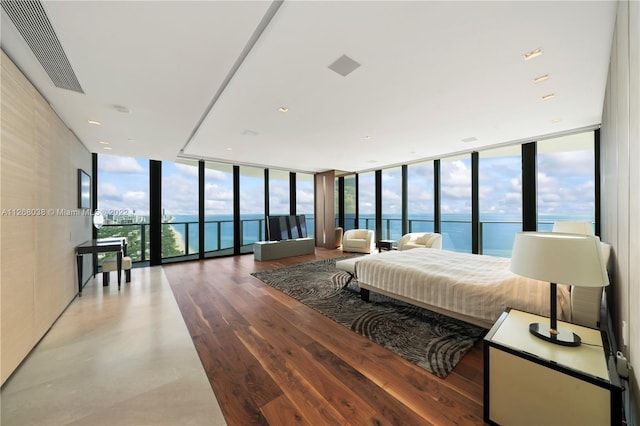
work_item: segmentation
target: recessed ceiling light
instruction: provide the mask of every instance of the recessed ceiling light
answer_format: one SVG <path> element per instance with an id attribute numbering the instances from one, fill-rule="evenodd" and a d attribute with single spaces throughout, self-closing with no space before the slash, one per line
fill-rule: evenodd
<path id="1" fill-rule="evenodd" d="M 461 140 L 462 142 L 467 143 L 474 142 L 478 140 L 476 137 L 467 137 L 469 138 L 465 138 Z"/>
<path id="2" fill-rule="evenodd" d="M 99 141 L 100 144 L 107 145 L 110 143 L 106 141 Z"/>
<path id="3" fill-rule="evenodd" d="M 289 109 L 285 107 L 283 107 L 283 106 L 279 108 L 278 111 L 281 112 L 285 113 L 288 112 Z"/>
<path id="4" fill-rule="evenodd" d="M 227 151 L 231 151 L 234 149 L 230 147 L 227 147 L 226 149 Z"/>
<path id="5" fill-rule="evenodd" d="M 104 146 L 103 149 L 106 150 L 112 150 L 112 148 L 108 146 Z"/>
<path id="6" fill-rule="evenodd" d="M 530 52 L 528 52 L 524 54 L 524 58 L 525 60 L 529 60 L 537 57 L 541 55 L 542 55 L 542 51 L 541 47 Z"/>
<path id="7" fill-rule="evenodd" d="M 556 119 L 552 119 L 551 121 L 553 124 L 561 122 L 563 120 L 560 118 L 554 118 Z"/>
<path id="8" fill-rule="evenodd" d="M 94 120 L 87 120 L 88 124 L 97 125 L 101 125 L 102 123 L 100 121 Z"/>
<path id="9" fill-rule="evenodd" d="M 543 98 L 541 99 L 546 100 L 547 100 L 551 99 L 555 97 L 555 94 L 553 93 L 549 94 L 546 95 L 541 97 Z"/>
<path id="10" fill-rule="evenodd" d="M 547 74 L 540 76 L 533 79 L 534 84 L 535 83 L 539 83 L 545 81 L 549 79 L 549 75 Z"/>

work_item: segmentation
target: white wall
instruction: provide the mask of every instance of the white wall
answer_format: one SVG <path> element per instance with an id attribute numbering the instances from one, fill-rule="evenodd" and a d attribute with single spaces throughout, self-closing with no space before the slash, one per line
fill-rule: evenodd
<path id="1" fill-rule="evenodd" d="M 69 130 L 11 60 L 2 51 L 1 58 L 1 69 L 0 210 L 2 214 L 0 221 L 0 351 L 2 384 L 6 380 L 51 326 L 77 293 L 78 285 L 74 250 L 75 246 L 91 238 L 91 217 L 59 214 L 58 209 L 80 212 L 77 208 L 77 168 L 91 172 L 91 154 Z M 85 256 L 85 272 L 90 270 L 90 256 Z"/>
<path id="2" fill-rule="evenodd" d="M 612 244 L 615 264 L 615 276 L 612 288 L 615 302 L 612 311 L 618 345 L 636 370 L 630 381 L 636 414 L 640 399 L 637 374 L 640 370 L 640 316 L 638 312 L 640 299 L 640 91 L 640 1 L 620 0 L 619 5 L 604 106 L 601 136 L 602 156 L 601 160 L 602 172 L 602 239 Z M 628 325 L 628 336 L 623 336 L 622 322 Z"/>

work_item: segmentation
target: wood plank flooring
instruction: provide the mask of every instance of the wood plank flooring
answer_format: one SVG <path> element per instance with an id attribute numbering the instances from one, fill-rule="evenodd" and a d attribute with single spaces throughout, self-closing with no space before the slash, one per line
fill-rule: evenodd
<path id="1" fill-rule="evenodd" d="M 263 262 L 254 261 L 253 255 L 247 255 L 167 265 L 164 269 L 203 365 L 229 425 L 269 424 L 274 425 L 298 424 L 303 425 L 450 425 L 482 425 L 482 347 L 480 342 L 467 354 L 446 379 L 440 379 L 251 276 L 251 272 L 341 256 L 342 251 L 317 248 L 314 254 Z"/>

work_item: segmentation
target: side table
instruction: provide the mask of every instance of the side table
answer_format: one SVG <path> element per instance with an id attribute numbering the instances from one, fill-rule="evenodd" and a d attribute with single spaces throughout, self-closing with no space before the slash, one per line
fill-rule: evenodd
<path id="1" fill-rule="evenodd" d="M 545 341 L 532 335 L 528 328 L 530 323 L 550 321 L 547 318 L 512 309 L 504 313 L 484 338 L 484 419 L 486 423 L 508 425 L 588 425 L 621 424 L 622 412 L 621 382 L 615 368 L 615 363 L 606 332 L 559 321 L 558 326 L 578 334 L 582 339 L 582 344 L 577 347 L 562 346 Z"/>
<path id="2" fill-rule="evenodd" d="M 393 245 L 395 242 L 395 240 L 379 240 L 377 244 L 379 252 L 393 250 Z"/>

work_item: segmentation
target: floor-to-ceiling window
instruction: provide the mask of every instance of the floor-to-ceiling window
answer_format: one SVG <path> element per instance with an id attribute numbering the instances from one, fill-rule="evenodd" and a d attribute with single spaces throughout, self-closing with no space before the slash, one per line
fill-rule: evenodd
<path id="1" fill-rule="evenodd" d="M 290 181 L 289 179 L 290 173 L 285 171 L 273 169 L 269 169 L 269 215 L 290 215 Z"/>
<path id="2" fill-rule="evenodd" d="M 197 255 L 199 248 L 198 218 L 199 214 L 198 181 L 198 162 L 193 160 L 181 160 L 177 162 L 162 162 L 162 259 L 191 255 Z"/>
<path id="3" fill-rule="evenodd" d="M 521 148 L 519 144 L 509 147 L 480 151 L 479 156 L 479 209 L 481 248 L 481 254 L 505 257 L 510 257 L 514 237 L 517 232 L 522 231 L 522 181 Z"/>
<path id="4" fill-rule="evenodd" d="M 314 215 L 315 208 L 314 203 L 315 198 L 314 193 L 314 174 L 296 173 L 296 214 L 305 216 L 306 227 L 307 233 L 307 237 L 313 237 L 315 224 Z"/>
<path id="5" fill-rule="evenodd" d="M 441 160 L 441 228 L 443 239 L 443 248 L 463 252 L 471 252 L 472 248 L 471 229 L 471 158 L 469 154 L 463 156 L 451 157 Z"/>
<path id="6" fill-rule="evenodd" d="M 144 261 L 149 259 L 149 160 L 137 158 L 100 154 L 98 158 L 98 188 L 97 207 L 104 219 L 104 224 L 98 231 L 98 238 L 117 237 L 126 237 L 128 242 L 128 253 L 134 262 Z"/>
<path id="7" fill-rule="evenodd" d="M 538 231 L 552 231 L 554 221 L 580 221 L 595 222 L 595 183 L 594 150 L 594 132 L 583 133 L 540 141 L 537 145 L 537 187 Z"/>
<path id="8" fill-rule="evenodd" d="M 228 164 L 212 162 L 205 162 L 205 181 L 204 196 L 205 200 L 204 235 L 205 257 L 212 257 L 233 254 L 234 238 L 234 218 L 233 201 L 234 193 L 233 166 Z"/>
<path id="9" fill-rule="evenodd" d="M 382 239 L 399 240 L 402 235 L 402 174 L 401 167 L 382 169 L 381 178 L 381 185 L 382 195 L 381 199 L 382 213 Z"/>
<path id="10" fill-rule="evenodd" d="M 429 161 L 412 164 L 407 167 L 407 199 L 408 232 L 433 232 L 434 228 L 434 165 L 433 161 Z"/>
<path id="11" fill-rule="evenodd" d="M 356 197 L 356 180 L 355 175 L 349 175 L 344 177 L 344 230 L 357 229 L 356 216 L 356 206 L 357 202 Z"/>
<path id="12" fill-rule="evenodd" d="M 240 236 L 241 242 L 240 253 L 247 253 L 253 252 L 253 243 L 257 241 L 261 241 L 266 239 L 265 215 L 264 176 L 264 169 L 255 167 L 245 166 L 240 166 L 240 186 L 239 190 L 240 196 Z"/>
<path id="13" fill-rule="evenodd" d="M 358 228 L 365 229 L 375 230 L 375 205 L 376 201 L 375 192 L 375 172 L 367 172 L 359 175 L 358 184 L 358 200 L 359 218 Z"/>

